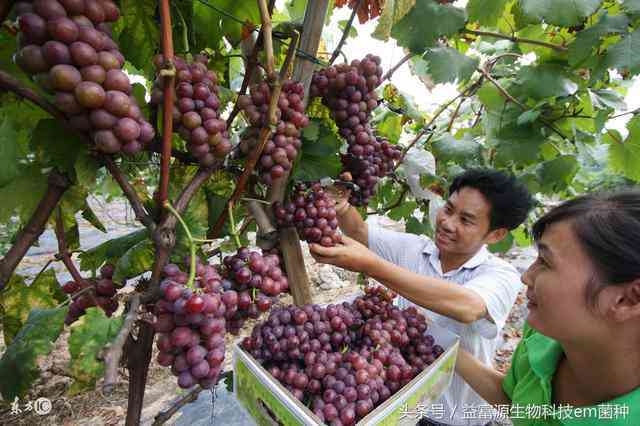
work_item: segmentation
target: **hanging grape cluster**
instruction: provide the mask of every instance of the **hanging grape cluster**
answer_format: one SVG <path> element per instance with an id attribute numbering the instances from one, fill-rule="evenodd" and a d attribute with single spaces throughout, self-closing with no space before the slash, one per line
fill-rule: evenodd
<path id="1" fill-rule="evenodd" d="M 16 63 L 40 85 L 54 95 L 54 103 L 68 118 L 72 127 L 84 132 L 89 132 L 97 150 L 107 154 L 124 153 L 130 155 L 140 152 L 154 137 L 154 129 L 144 118 L 134 97 L 128 75 L 122 70 L 125 60 L 111 36 L 110 24 L 119 18 L 120 11 L 112 0 L 36 0 L 32 2 L 16 2 L 15 9 L 18 16 L 19 36 L 19 49 L 15 56 Z"/>
<path id="2" fill-rule="evenodd" d="M 188 150 L 202 165 L 207 166 L 213 165 L 216 159 L 224 158 L 231 150 L 231 146 L 226 121 L 221 118 L 219 112 L 220 106 L 218 80 L 215 72 L 208 70 L 207 66 L 210 59 L 205 55 L 196 55 L 191 63 L 180 57 L 174 57 L 176 71 L 175 86 L 176 96 L 173 111 L 174 130 L 186 141 Z M 161 105 L 163 96 L 163 88 L 162 77 L 158 77 L 155 82 L 150 102 L 155 105 Z M 159 70 L 163 66 L 164 60 L 161 54 L 154 59 L 154 63 Z"/>
<path id="3" fill-rule="evenodd" d="M 113 282 L 113 277 L 114 269 L 113 265 L 107 264 L 100 269 L 100 277 L 96 280 L 83 280 L 82 282 L 70 281 L 66 283 L 62 286 L 62 290 L 72 298 L 65 320 L 65 325 L 70 325 L 76 321 L 85 314 L 87 308 L 99 306 L 109 318 L 118 308 L 118 303 L 116 299 L 117 290 Z"/>
<path id="4" fill-rule="evenodd" d="M 286 172 L 290 170 L 301 146 L 301 129 L 309 125 L 309 120 L 304 111 L 304 87 L 301 83 L 288 80 L 282 83 L 282 87 L 275 112 L 277 123 L 274 131 L 266 143 L 257 167 L 261 181 L 269 186 L 274 180 L 281 178 Z M 271 90 L 266 81 L 250 87 L 250 95 L 241 95 L 238 100 L 238 105 L 245 114 L 250 126 L 243 136 L 240 145 L 241 151 L 246 154 L 256 147 L 260 138 L 260 131 L 269 121 L 267 114 L 271 97 Z"/>
<path id="5" fill-rule="evenodd" d="M 277 202 L 273 203 L 273 211 L 279 227 L 295 226 L 301 238 L 310 243 L 318 243 L 324 246 L 332 247 L 339 241 L 338 222 L 336 216 L 335 203 L 322 188 L 319 182 L 315 182 L 309 185 L 298 181 L 295 186 L 289 201 L 284 203 Z"/>
<path id="6" fill-rule="evenodd" d="M 267 320 L 255 326 L 250 336 L 244 339 L 241 345 L 298 399 L 304 403 L 309 402 L 310 408 L 323 422 L 353 425 L 407 384 L 427 366 L 433 363 L 444 351 L 427 332 L 425 317 L 414 308 L 401 310 L 391 304 L 395 294 L 381 287 L 368 287 L 364 295 L 352 302 L 326 306 L 306 305 L 301 308 L 293 306 L 272 310 Z"/>
<path id="7" fill-rule="evenodd" d="M 379 57 L 369 54 L 361 61 L 355 60 L 348 64 L 343 64 L 329 67 L 314 73 L 310 90 L 311 97 L 322 97 L 322 102 L 329 108 L 342 136 L 346 139 L 348 146 L 347 153 L 342 156 L 343 171 L 349 171 L 360 190 L 352 192 L 350 202 L 354 205 L 360 206 L 368 204 L 370 198 L 374 195 L 377 182 L 394 169 L 394 161 L 400 160 L 401 154 L 399 149 L 385 140 L 376 136 L 369 123 L 371 112 L 378 106 L 378 99 L 375 90 L 381 82 L 382 70 Z"/>

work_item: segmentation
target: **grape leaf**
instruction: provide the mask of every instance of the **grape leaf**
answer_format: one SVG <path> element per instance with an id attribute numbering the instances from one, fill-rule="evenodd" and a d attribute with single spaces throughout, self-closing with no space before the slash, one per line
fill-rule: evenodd
<path id="1" fill-rule="evenodd" d="M 340 171 L 341 165 L 337 153 L 342 142 L 338 138 L 329 128 L 320 123 L 320 136 L 315 140 L 311 140 L 303 138 L 302 151 L 297 160 L 292 174 L 294 179 L 301 180 L 318 180 L 323 177 L 336 177 Z"/>
<path id="2" fill-rule="evenodd" d="M 553 194 L 565 190 L 571 183 L 579 169 L 579 165 L 575 156 L 571 155 L 563 155 L 552 160 L 543 162 L 537 166 L 536 173 L 540 186 L 540 192 L 547 194 Z"/>
<path id="3" fill-rule="evenodd" d="M 122 326 L 123 318 L 108 318 L 100 308 L 88 308 L 85 315 L 72 327 L 68 342 L 71 359 L 69 365 L 69 372 L 75 380 L 69 390 L 71 396 L 83 390 L 93 387 L 98 379 L 103 375 L 104 363 L 96 358 L 107 344 L 113 341 Z"/>
<path id="4" fill-rule="evenodd" d="M 35 165 L 21 168 L 21 174 L 8 184 L 0 188 L 0 199 L 3 201 L 0 204 L 0 223 L 7 223 L 13 214 L 18 214 L 22 223 L 26 223 L 38 204 L 44 194 L 47 187 L 47 176 L 42 173 L 42 169 Z"/>
<path id="5" fill-rule="evenodd" d="M 612 90 L 606 89 L 601 89 L 599 90 L 588 90 L 591 100 L 592 104 L 598 108 L 611 108 L 615 110 L 625 110 L 627 107 L 623 96 L 616 92 Z"/>
<path id="6" fill-rule="evenodd" d="M 421 222 L 413 216 L 409 218 L 406 222 L 406 232 L 417 235 L 425 235 L 431 237 L 433 233 L 433 229 L 428 216 L 426 214 Z"/>
<path id="7" fill-rule="evenodd" d="M 462 54 L 456 49 L 448 47 L 439 47 L 428 50 L 423 57 L 428 64 L 428 69 L 434 83 L 459 82 L 467 81 L 471 77 L 479 63 L 478 59 Z"/>
<path id="8" fill-rule="evenodd" d="M 580 66 L 586 61 L 591 58 L 594 52 L 601 44 L 601 38 L 609 34 L 620 34 L 626 32 L 629 22 L 628 18 L 625 14 L 611 16 L 605 11 L 601 17 L 597 24 L 578 33 L 575 40 L 569 46 L 569 53 L 568 57 L 570 65 L 574 67 Z"/>
<path id="9" fill-rule="evenodd" d="M 304 18 L 305 12 L 307 5 L 307 0 L 288 0 L 285 6 L 288 13 L 291 21 L 296 22 L 302 22 Z"/>
<path id="10" fill-rule="evenodd" d="M 34 309 L 29 312 L 26 322 L 17 334 L 11 343 L 7 343 L 7 347 L 0 361 L 0 392 L 5 401 L 11 401 L 24 396 L 40 375 L 37 359 L 48 355 L 53 348 L 55 342 L 64 328 L 64 321 L 67 311 L 67 307 L 50 309 Z"/>
<path id="11" fill-rule="evenodd" d="M 122 53 L 128 62 L 132 63 L 135 67 L 149 74 L 152 68 L 152 62 L 150 59 L 159 49 L 160 36 L 159 27 L 159 23 L 155 21 L 157 2 L 152 0 L 121 0 L 120 5 L 121 17 L 113 26 L 113 38 L 117 42 Z"/>
<path id="12" fill-rule="evenodd" d="M 60 287 L 53 269 L 48 269 L 39 276 L 37 280 L 28 285 L 24 282 L 24 277 L 14 273 L 5 289 L 0 294 L 0 306 L 3 313 L 2 318 L 2 327 L 4 334 L 4 340 L 7 345 L 11 343 L 14 337 L 23 326 L 32 308 L 47 308 L 54 307 L 59 303 L 65 300 L 65 296 L 61 291 Z"/>
<path id="13" fill-rule="evenodd" d="M 115 264 L 120 257 L 131 248 L 148 237 L 148 232 L 145 228 L 120 237 L 109 240 L 97 246 L 83 252 L 79 255 L 81 271 L 95 271 L 99 268 L 106 262 Z"/>
<path id="14" fill-rule="evenodd" d="M 617 43 L 609 47 L 606 54 L 605 63 L 608 68 L 615 68 L 625 73 L 637 74 L 640 70 L 640 56 L 638 53 L 640 50 L 640 29 L 638 29 L 633 32 L 625 36 Z"/>
<path id="15" fill-rule="evenodd" d="M 520 0 L 520 4 L 523 15 L 532 20 L 543 20 L 550 24 L 567 27 L 575 26 L 579 24 L 586 18 L 593 14 L 598 8 L 603 0 Z"/>
<path id="16" fill-rule="evenodd" d="M 399 139 L 402 132 L 402 116 L 391 111 L 385 111 L 375 125 L 378 134 L 386 138 L 391 142 L 395 144 Z"/>
<path id="17" fill-rule="evenodd" d="M 404 17 L 415 4 L 417 0 L 386 0 L 382 14 L 378 20 L 378 24 L 372 35 L 373 38 L 386 41 L 390 37 L 392 28 L 398 21 Z"/>
<path id="18" fill-rule="evenodd" d="M 640 116 L 637 115 L 626 124 L 629 131 L 627 138 L 623 140 L 619 132 L 615 130 L 609 130 L 603 137 L 604 141 L 609 144 L 609 165 L 613 171 L 624 174 L 628 178 L 638 182 L 640 181 Z"/>
<path id="19" fill-rule="evenodd" d="M 19 141 L 19 134 L 8 119 L 3 119 L 0 123 L 0 187 L 7 185 L 15 179 L 19 174 L 19 149 L 18 145 Z"/>
<path id="20" fill-rule="evenodd" d="M 502 240 L 496 243 L 492 244 L 488 246 L 489 251 L 493 253 L 505 253 L 512 248 L 514 241 L 514 237 L 510 231 Z"/>
<path id="21" fill-rule="evenodd" d="M 113 280 L 119 282 L 123 282 L 127 279 L 135 277 L 151 269 L 154 258 L 154 247 L 151 240 L 146 239 L 141 241 L 130 248 L 119 258 L 115 266 L 115 270 Z"/>
<path id="22" fill-rule="evenodd" d="M 37 124 L 32 134 L 31 141 L 31 146 L 43 165 L 55 166 L 60 170 L 70 174 L 74 172 L 75 161 L 80 153 L 86 151 L 87 148 L 85 144 L 81 142 L 77 135 L 68 131 L 60 120 L 54 119 L 42 119 Z"/>
<path id="23" fill-rule="evenodd" d="M 97 216 L 89 204 L 85 201 L 85 205 L 82 211 L 82 217 L 90 223 L 96 228 L 104 233 L 108 233 L 104 225 Z"/>
<path id="24" fill-rule="evenodd" d="M 518 79 L 524 92 L 535 99 L 541 99 L 551 97 L 569 96 L 577 91 L 578 85 L 569 78 L 560 65 L 550 64 L 543 64 L 538 66 L 526 66 L 522 67 L 518 75 Z"/>
<path id="25" fill-rule="evenodd" d="M 623 0 L 623 7 L 625 10 L 631 14 L 640 14 L 640 0 Z"/>
<path id="26" fill-rule="evenodd" d="M 527 110 L 520 115 L 517 120 L 517 123 L 519 126 L 532 123 L 533 122 L 540 116 L 541 112 L 542 111 L 536 110 Z"/>
<path id="27" fill-rule="evenodd" d="M 506 6 L 510 0 L 495 0 L 491 1 L 481 0 L 469 0 L 466 7 L 470 22 L 477 22 L 484 26 L 495 27 L 498 21 L 503 14 Z"/>
<path id="28" fill-rule="evenodd" d="M 413 53 L 420 54 L 424 52 L 427 48 L 433 46 L 440 37 L 452 35 L 464 27 L 466 19 L 466 12 L 462 9 L 457 8 L 450 5 L 441 5 L 432 0 L 424 0 L 416 2 L 413 8 L 399 21 L 392 26 L 391 35 L 397 41 L 399 45 L 410 49 Z"/>
<path id="29" fill-rule="evenodd" d="M 445 133 L 432 142 L 432 148 L 433 153 L 437 160 L 442 162 L 453 161 L 459 163 L 463 163 L 467 161 L 477 159 L 480 157 L 482 148 L 480 144 L 467 137 L 461 139 L 457 139 L 449 133 Z"/>

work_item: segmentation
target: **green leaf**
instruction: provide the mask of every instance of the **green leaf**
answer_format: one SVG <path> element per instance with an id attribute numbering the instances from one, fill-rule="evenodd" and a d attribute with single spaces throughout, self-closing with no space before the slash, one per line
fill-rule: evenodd
<path id="1" fill-rule="evenodd" d="M 286 4 L 286 8 L 289 15 L 291 21 L 296 22 L 302 22 L 304 18 L 305 11 L 307 6 L 308 0 L 289 0 Z"/>
<path id="2" fill-rule="evenodd" d="M 547 194 L 554 194 L 564 190 L 570 185 L 579 169 L 579 165 L 575 156 L 571 155 L 564 155 L 552 160 L 543 162 L 537 167 L 536 172 L 540 185 L 540 192 Z"/>
<path id="3" fill-rule="evenodd" d="M 24 277 L 14 273 L 5 289 L 0 294 L 0 310 L 3 314 L 2 317 L 2 327 L 4 334 L 4 340 L 7 345 L 11 343 L 14 337 L 23 326 L 28 317 L 31 310 L 35 308 L 48 308 L 57 306 L 60 302 L 64 301 L 65 297 L 56 278 L 55 271 L 51 268 L 41 274 L 37 280 L 28 285 L 25 284 Z"/>
<path id="4" fill-rule="evenodd" d="M 459 140 L 449 133 L 445 133 L 432 142 L 432 147 L 433 153 L 438 161 L 446 162 L 448 161 L 463 162 L 479 158 L 481 154 L 481 145 L 467 137 Z"/>
<path id="5" fill-rule="evenodd" d="M 7 223 L 13 214 L 18 214 L 22 223 L 26 223 L 40 201 L 46 190 L 47 186 L 47 177 L 42 171 L 40 167 L 33 166 L 29 166 L 21 169 L 20 175 L 4 187 L 0 187 L 0 199 L 3 201 L 0 204 L 0 223 Z"/>
<path id="6" fill-rule="evenodd" d="M 352 38 L 357 37 L 358 33 L 357 30 L 353 24 L 349 29 L 349 32 L 348 37 Z M 338 26 L 343 33 L 345 29 L 348 22 L 348 20 L 340 20 L 342 21 L 338 21 Z"/>
<path id="7" fill-rule="evenodd" d="M 74 167 L 77 184 L 87 189 L 91 189 L 95 188 L 98 172 L 101 166 L 97 159 L 89 154 L 86 149 L 81 151 L 76 159 Z"/>
<path id="8" fill-rule="evenodd" d="M 82 211 L 82 217 L 90 223 L 96 228 L 104 233 L 108 233 L 104 225 L 96 215 L 95 213 L 88 203 L 85 203 L 85 206 Z"/>
<path id="9" fill-rule="evenodd" d="M 450 5 L 442 5 L 437 3 L 433 0 L 422 0 L 416 2 L 415 6 L 398 22 L 392 27 L 391 36 L 396 39 L 399 45 L 410 49 L 413 53 L 420 54 L 424 52 L 427 48 L 433 46 L 440 37 L 449 36 L 457 32 L 464 27 L 466 19 L 466 12 L 462 9 L 457 8 Z"/>
<path id="10" fill-rule="evenodd" d="M 402 132 L 402 116 L 391 111 L 385 111 L 376 126 L 377 133 L 381 136 L 386 137 L 389 141 L 393 143 L 397 143 L 399 139 Z"/>
<path id="11" fill-rule="evenodd" d="M 318 139 L 314 140 L 303 138 L 302 151 L 297 160 L 293 172 L 293 178 L 299 180 L 318 180 L 323 177 L 335 177 L 339 174 L 341 166 L 338 153 L 341 142 L 335 134 L 327 127 L 323 124 L 319 123 L 320 129 L 320 135 Z"/>
<path id="12" fill-rule="evenodd" d="M 640 0 L 623 0 L 623 7 L 628 13 L 633 14 L 640 14 Z"/>
<path id="13" fill-rule="evenodd" d="M 406 222 L 406 232 L 417 235 L 424 235 L 431 236 L 433 232 L 432 226 L 430 224 L 428 215 L 425 215 L 422 222 L 412 216 Z"/>
<path id="14" fill-rule="evenodd" d="M 477 22 L 484 26 L 495 27 L 498 21 L 503 14 L 506 6 L 510 0 L 494 0 L 490 1 L 482 0 L 469 0 L 466 7 L 470 22 Z"/>
<path id="15" fill-rule="evenodd" d="M 537 66 L 526 66 L 522 67 L 519 73 L 519 82 L 522 86 L 523 91 L 535 99 L 542 99 L 550 97 L 555 97 L 568 96 L 575 93 L 579 86 L 571 80 L 564 71 L 563 66 L 552 64 L 544 64 Z"/>
<path id="16" fill-rule="evenodd" d="M 152 69 L 152 63 L 151 59 L 155 53 L 159 52 L 160 37 L 159 26 L 155 19 L 156 15 L 157 2 L 152 0 L 121 0 L 120 4 L 121 18 L 113 25 L 113 36 L 125 58 L 137 68 L 144 71 L 148 76 Z"/>
<path id="17" fill-rule="evenodd" d="M 603 139 L 609 144 L 609 166 L 615 172 L 621 173 L 628 178 L 637 182 L 640 181 L 640 116 L 637 115 L 627 123 L 627 127 L 629 134 L 624 141 L 619 132 L 610 129 Z"/>
<path id="18" fill-rule="evenodd" d="M 423 58 L 427 61 L 429 71 L 434 83 L 459 82 L 467 81 L 471 77 L 478 65 L 479 60 L 462 54 L 456 49 L 448 47 L 440 47 L 429 49 Z"/>
<path id="19" fill-rule="evenodd" d="M 122 326 L 123 321 L 122 317 L 116 318 L 108 318 L 101 309 L 93 307 L 88 309 L 77 325 L 72 327 L 68 342 L 71 359 L 69 365 L 69 371 L 74 381 L 68 392 L 72 395 L 86 389 L 92 388 L 104 372 L 104 363 L 96 358 L 106 345 L 114 340 Z"/>
<path id="20" fill-rule="evenodd" d="M 606 54 L 605 63 L 608 68 L 614 68 L 619 70 L 624 73 L 627 72 L 634 75 L 640 72 L 640 56 L 638 53 L 640 50 L 640 28 L 623 37 L 619 42 L 609 47 Z"/>
<path id="21" fill-rule="evenodd" d="M 511 232 L 510 232 L 500 241 L 494 244 L 488 246 L 489 251 L 493 253 L 504 253 L 511 249 L 514 242 L 514 238 Z"/>
<path id="22" fill-rule="evenodd" d="M 517 120 L 517 123 L 519 126 L 532 123 L 533 122 L 535 122 L 542 112 L 538 110 L 527 110 L 520 115 Z"/>
<path id="23" fill-rule="evenodd" d="M 132 247 L 149 237 L 147 229 L 142 229 L 120 237 L 109 240 L 91 249 L 82 252 L 79 256 L 81 270 L 86 271 L 96 271 L 106 262 L 115 264 L 121 256 L 125 253 Z"/>
<path id="24" fill-rule="evenodd" d="M 19 174 L 19 149 L 18 145 L 19 141 L 19 134 L 13 127 L 11 122 L 5 118 L 0 123 L 0 187 L 7 185 L 15 179 Z"/>
<path id="25" fill-rule="evenodd" d="M 523 13 L 526 17 L 534 21 L 543 20 L 550 24 L 567 27 L 575 26 L 579 24 L 586 18 L 593 14 L 598 8 L 603 0 L 520 0 L 520 6 Z"/>
<path id="26" fill-rule="evenodd" d="M 47 356 L 53 348 L 55 342 L 64 328 L 64 321 L 67 311 L 67 307 L 53 309 L 35 309 L 31 310 L 25 323 L 11 343 L 7 343 L 7 347 L 0 361 L 0 392 L 5 401 L 10 401 L 25 396 L 33 383 L 37 380 L 40 375 L 38 364 L 38 358 Z"/>
<path id="27" fill-rule="evenodd" d="M 371 37 L 384 41 L 388 40 L 391 34 L 392 27 L 399 21 L 414 7 L 416 0 L 387 0 L 385 3 L 384 8 L 380 17 L 378 20 L 378 24 Z"/>
<path id="28" fill-rule="evenodd" d="M 54 166 L 61 170 L 69 173 L 73 173 L 76 160 L 80 152 L 84 152 L 88 149 L 85 144 L 81 142 L 77 135 L 70 132 L 66 129 L 60 120 L 54 119 L 43 119 L 38 122 L 32 134 L 31 141 L 32 148 L 41 159 L 43 164 Z"/>
<path id="29" fill-rule="evenodd" d="M 569 46 L 569 53 L 568 57 L 570 65 L 574 67 L 580 66 L 586 61 L 590 59 L 594 53 L 601 45 L 601 38 L 609 34 L 621 34 L 626 32 L 629 22 L 628 17 L 624 14 L 612 16 L 605 12 L 597 23 L 591 27 L 577 33 L 576 38 Z"/>
<path id="30" fill-rule="evenodd" d="M 119 258 L 115 266 L 114 281 L 123 282 L 127 279 L 135 277 L 151 269 L 154 258 L 154 247 L 151 240 L 143 240 L 130 248 Z"/>
<path id="31" fill-rule="evenodd" d="M 625 110 L 627 107 L 623 96 L 616 92 L 612 90 L 608 89 L 602 89 L 598 90 L 588 90 L 591 100 L 592 104 L 597 108 L 604 109 L 611 108 L 614 110 Z"/>

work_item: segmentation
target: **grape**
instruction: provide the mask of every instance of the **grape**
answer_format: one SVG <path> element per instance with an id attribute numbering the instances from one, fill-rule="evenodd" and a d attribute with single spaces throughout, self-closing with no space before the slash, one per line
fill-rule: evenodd
<path id="1" fill-rule="evenodd" d="M 96 148 L 102 152 L 109 154 L 114 154 L 120 151 L 121 147 L 121 143 L 115 135 L 113 131 L 109 130 L 99 130 L 94 133 L 94 140 Z"/>
<path id="2" fill-rule="evenodd" d="M 100 277 L 96 280 L 85 280 L 79 283 L 72 281 L 67 282 L 62 288 L 66 294 L 72 295 L 73 301 L 71 303 L 65 319 L 65 324 L 69 325 L 73 323 L 83 315 L 89 307 L 97 306 L 104 310 L 106 315 L 110 317 L 118 309 L 118 303 L 116 299 L 117 290 L 112 280 L 112 275 L 104 274 L 101 269 Z M 74 298 L 73 294 L 82 290 L 84 293 Z M 113 268 L 113 265 L 104 265 L 109 267 Z M 106 269 L 105 272 L 110 272 Z"/>
<path id="3" fill-rule="evenodd" d="M 215 163 L 216 159 L 223 158 L 232 150 L 225 120 L 215 120 L 206 125 L 204 123 L 218 117 L 219 100 L 216 95 L 218 91 L 215 73 L 207 71 L 208 56 L 196 55 L 193 62 L 189 63 L 178 56 L 175 61 L 177 73 L 175 92 L 177 96 L 173 113 L 176 132 L 187 142 L 187 148 L 202 166 L 210 166 Z M 155 82 L 151 97 L 151 103 L 155 105 L 161 105 L 163 95 L 162 82 L 159 77 Z M 159 55 L 154 58 L 154 63 L 157 68 L 162 68 L 164 61 L 163 57 Z"/>
<path id="4" fill-rule="evenodd" d="M 279 227 L 295 226 L 298 230 L 300 237 L 309 243 L 317 243 L 327 246 L 334 246 L 339 240 L 339 235 L 337 231 L 337 224 L 335 208 L 333 200 L 325 192 L 318 182 L 308 185 L 301 183 L 297 183 L 290 197 L 290 201 L 284 204 L 277 202 L 273 204 L 273 211 Z M 331 222 L 326 218 L 332 218 Z"/>
<path id="5" fill-rule="evenodd" d="M 82 81 L 82 77 L 79 71 L 74 66 L 61 64 L 53 67 L 50 71 L 52 85 L 55 90 L 66 92 L 73 91 L 76 86 Z"/>
<path id="6" fill-rule="evenodd" d="M 55 94 L 54 103 L 58 109 L 69 115 L 79 114 L 83 112 L 83 108 L 76 100 L 74 95 L 69 93 L 59 92 Z"/>
<path id="7" fill-rule="evenodd" d="M 33 45 L 27 45 L 20 50 L 16 55 L 16 62 L 26 73 L 35 74 L 47 71 L 49 66 L 45 59 L 39 46 Z"/>
<path id="8" fill-rule="evenodd" d="M 68 45 L 76 41 L 79 35 L 79 27 L 74 21 L 66 17 L 60 17 L 53 20 L 49 20 L 47 23 L 47 30 L 52 39 L 56 40 Z"/>
<path id="9" fill-rule="evenodd" d="M 42 47 L 42 52 L 43 56 L 46 61 L 50 66 L 54 66 L 60 64 L 71 64 L 72 62 L 70 52 L 67 46 L 61 42 L 49 40 Z"/>
<path id="10" fill-rule="evenodd" d="M 84 5 L 84 0 L 59 0 L 60 4 L 62 5 L 69 15 L 73 16 L 76 15 L 83 15 L 85 10 Z"/>
<path id="11" fill-rule="evenodd" d="M 94 109 L 102 107 L 107 98 L 105 91 L 99 84 L 88 81 L 84 81 L 75 86 L 75 94 L 76 98 L 81 105 L 87 108 Z"/>
<path id="12" fill-rule="evenodd" d="M 69 48 L 72 60 L 75 65 L 81 67 L 94 66 L 98 61 L 98 54 L 93 47 L 89 44 L 82 41 L 78 41 L 71 44 Z M 95 81 L 101 84 L 104 80 L 104 76 L 101 81 L 97 81 L 93 79 L 90 81 Z M 97 66 L 104 74 L 104 69 L 101 67 Z"/>
<path id="13" fill-rule="evenodd" d="M 38 15 L 31 13 L 25 13 L 19 17 L 18 24 L 21 31 L 24 36 L 26 44 L 32 44 L 41 45 L 49 39 L 46 21 Z"/>
<path id="14" fill-rule="evenodd" d="M 140 135 L 140 127 L 136 121 L 130 118 L 127 117 L 119 119 L 117 123 L 114 128 L 114 132 L 118 139 L 122 141 L 133 141 L 137 139 Z"/>

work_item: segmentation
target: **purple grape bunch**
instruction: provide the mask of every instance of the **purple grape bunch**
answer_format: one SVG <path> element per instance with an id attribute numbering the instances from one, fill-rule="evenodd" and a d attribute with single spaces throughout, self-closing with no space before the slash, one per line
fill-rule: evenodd
<path id="1" fill-rule="evenodd" d="M 267 142 L 257 165 L 260 179 L 263 183 L 269 185 L 274 181 L 284 176 L 291 168 L 293 163 L 297 156 L 302 144 L 301 139 L 301 130 L 309 124 L 309 120 L 304 111 L 304 87 L 301 83 L 288 80 L 283 82 L 275 113 L 277 121 L 275 130 Z M 242 138 L 240 145 L 241 152 L 246 154 L 256 147 L 259 140 L 260 130 L 264 127 L 268 120 L 267 114 L 271 97 L 271 91 L 269 85 L 264 81 L 250 88 L 250 95 L 241 95 L 238 100 L 238 105 L 244 113 L 250 125 Z"/>
<path id="2" fill-rule="evenodd" d="M 202 54 L 194 55 L 193 61 L 189 62 L 181 57 L 175 56 L 174 61 L 176 70 L 175 89 L 176 96 L 172 113 L 176 132 L 186 141 L 188 150 L 202 165 L 207 166 L 213 165 L 216 159 L 222 159 L 230 152 L 232 147 L 229 138 L 226 121 L 220 117 L 220 101 L 217 75 L 207 68 L 209 61 L 208 56 Z M 162 105 L 163 91 L 162 79 L 158 77 L 155 82 L 151 97 L 151 103 L 155 105 Z M 163 66 L 164 58 L 159 54 L 154 60 L 155 66 L 159 69 Z"/>
<path id="3" fill-rule="evenodd" d="M 317 305 L 291 306 L 272 310 L 268 318 L 254 327 L 250 335 L 240 345 L 259 362 L 298 399 L 309 404 L 310 408 L 321 421 L 332 424 L 353 425 L 402 388 L 444 352 L 443 348 L 435 343 L 433 337 L 425 333 L 427 326 L 425 319 L 415 308 L 401 310 L 391 304 L 395 294 L 381 287 L 367 287 L 365 294 L 351 303 L 333 304 L 323 307 Z M 408 337 L 417 333 L 418 337 Z"/>
<path id="4" fill-rule="evenodd" d="M 329 247 L 333 246 L 339 241 L 338 222 L 336 217 L 335 202 L 324 190 L 318 182 L 307 184 L 299 182 L 295 185 L 289 201 L 284 203 L 277 202 L 273 203 L 273 211 L 279 227 L 295 226 L 301 238 L 310 243 L 317 243 Z"/>
<path id="5" fill-rule="evenodd" d="M 359 188 L 359 191 L 352 191 L 350 203 L 357 206 L 367 205 L 370 199 L 374 195 L 378 181 L 394 170 L 395 164 L 401 157 L 401 151 L 394 145 L 376 135 L 369 123 L 371 112 L 379 105 L 375 89 L 381 84 L 382 70 L 379 56 L 369 54 L 362 60 L 355 60 L 348 64 L 341 64 L 323 69 L 314 73 L 310 90 L 311 97 L 321 97 L 323 104 L 329 108 L 341 134 L 348 143 L 347 153 L 342 156 L 343 172 L 350 172 Z"/>
<path id="6" fill-rule="evenodd" d="M 118 308 L 118 302 L 116 298 L 117 293 L 117 289 L 113 281 L 114 266 L 110 264 L 105 264 L 100 270 L 100 276 L 95 280 L 85 280 L 79 283 L 75 281 L 69 281 L 62 286 L 63 292 L 72 298 L 65 320 L 65 325 L 70 325 L 76 321 L 86 313 L 86 309 L 97 306 L 101 308 L 109 318 Z"/>
<path id="7" fill-rule="evenodd" d="M 145 120 L 134 96 L 129 78 L 123 70 L 125 59 L 111 36 L 110 24 L 118 20 L 121 12 L 112 0 L 35 0 L 17 2 L 14 9 L 18 17 L 19 34 L 18 39 L 19 49 L 13 59 L 27 73 L 33 76 L 35 82 L 53 95 L 53 104 L 64 113 L 72 127 L 83 132 L 88 132 L 97 150 L 107 154 L 123 153 L 129 155 L 138 154 L 155 137 L 154 128 Z"/>

